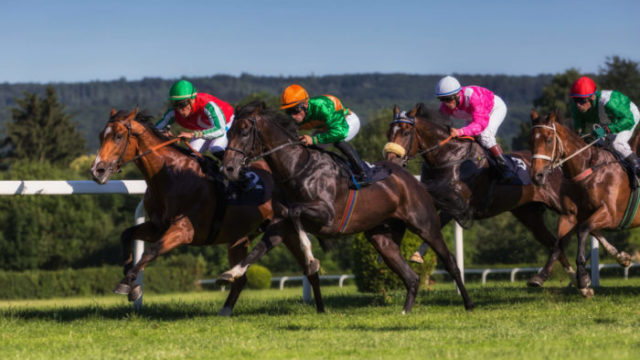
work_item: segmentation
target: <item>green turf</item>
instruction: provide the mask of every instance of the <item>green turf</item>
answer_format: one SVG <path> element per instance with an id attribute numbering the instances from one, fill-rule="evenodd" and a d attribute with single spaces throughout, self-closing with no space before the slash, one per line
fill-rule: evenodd
<path id="1" fill-rule="evenodd" d="M 434 291 L 422 291 L 413 312 L 407 316 L 400 315 L 405 293 L 397 292 L 388 295 L 360 294 L 353 288 L 323 287 L 327 314 L 317 315 L 313 307 L 302 303 L 300 288 L 243 292 L 232 318 L 221 318 L 216 315 L 227 293 L 216 292 L 161 295 L 146 294 L 143 312 L 134 313 L 124 297 L 112 295 L 106 297 L 0 302 L 0 359 L 154 359 L 158 358 L 211 359 L 308 359 L 312 358 L 417 359 L 637 359 L 640 355 L 640 279 L 622 280 L 603 279 L 592 300 L 582 299 L 574 289 L 566 289 L 561 282 L 548 283 L 546 289 L 527 289 L 523 283 L 492 282 L 484 286 L 475 283 L 468 286 L 476 305 L 475 311 L 466 312 L 452 284 L 447 282 L 436 286 Z"/>

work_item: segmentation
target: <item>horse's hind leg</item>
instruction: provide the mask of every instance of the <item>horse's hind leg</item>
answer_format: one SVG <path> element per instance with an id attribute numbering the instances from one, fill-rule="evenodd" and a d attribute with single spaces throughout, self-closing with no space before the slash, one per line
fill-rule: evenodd
<path id="1" fill-rule="evenodd" d="M 544 283 L 549 277 L 556 260 L 559 260 L 567 273 L 571 275 L 575 273 L 566 257 L 562 247 L 557 246 L 557 238 L 549 231 L 544 222 L 544 214 L 545 208 L 537 204 L 528 204 L 512 210 L 512 214 L 532 233 L 535 239 L 549 249 L 549 255 L 547 261 L 543 267 L 538 273 L 534 275 L 528 280 L 527 285 L 531 287 L 542 287 Z"/>
<path id="2" fill-rule="evenodd" d="M 403 310 L 403 314 L 409 313 L 414 305 L 418 290 L 419 284 L 419 277 L 402 257 L 399 246 L 394 242 L 394 238 L 401 239 L 404 232 L 404 226 L 401 231 L 394 229 L 387 225 L 382 225 L 364 233 L 367 238 L 383 258 L 388 267 L 400 277 L 405 285 L 407 293 Z"/>
<path id="3" fill-rule="evenodd" d="M 448 249 L 443 239 L 439 228 L 435 227 L 432 223 L 423 221 L 421 222 L 415 221 L 410 229 L 412 231 L 419 236 L 430 245 L 443 263 L 446 269 L 455 281 L 463 300 L 466 311 L 474 309 L 474 304 L 467 292 L 462 279 L 461 274 L 454 257 Z"/>
<path id="4" fill-rule="evenodd" d="M 424 256 L 427 252 L 429 248 L 428 243 L 424 242 L 419 246 L 417 251 L 410 257 L 409 261 L 412 262 L 422 264 L 424 261 Z M 441 229 L 449 223 L 453 218 L 448 212 L 440 211 L 439 215 L 440 219 L 440 227 Z"/>
<path id="5" fill-rule="evenodd" d="M 233 282 L 228 296 L 223 306 L 217 315 L 224 316 L 230 316 L 242 290 L 246 283 L 246 275 L 243 275 Z M 245 258 L 248 252 L 248 249 L 250 242 L 248 237 L 244 237 L 234 243 L 230 243 L 228 247 L 228 261 L 232 266 L 237 264 Z"/>

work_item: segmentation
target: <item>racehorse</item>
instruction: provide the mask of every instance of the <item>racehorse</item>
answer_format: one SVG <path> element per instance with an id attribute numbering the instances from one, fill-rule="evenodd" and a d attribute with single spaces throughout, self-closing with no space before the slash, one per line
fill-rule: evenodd
<path id="1" fill-rule="evenodd" d="M 590 286 L 590 280 L 585 268 L 585 248 L 588 234 L 604 229 L 615 229 L 632 228 L 640 225 L 640 213 L 636 213 L 628 174 L 611 152 L 595 146 L 595 142 L 588 144 L 576 133 L 559 122 L 554 112 L 542 118 L 532 115 L 532 127 L 530 135 L 530 142 L 533 153 L 533 163 L 531 167 L 531 177 L 538 185 L 548 185 L 548 174 L 557 168 L 561 168 L 566 181 L 572 183 L 576 190 L 570 198 L 577 205 L 577 215 L 573 218 L 564 219 L 559 225 L 558 236 L 560 244 L 577 226 L 578 244 L 578 252 L 576 260 L 578 288 L 583 296 L 589 297 L 593 295 L 593 290 Z M 637 132 L 630 144 L 637 144 Z"/>
<path id="2" fill-rule="evenodd" d="M 390 170 L 389 176 L 357 191 L 348 189 L 348 173 L 330 153 L 301 145 L 292 126 L 293 122 L 283 114 L 267 109 L 263 102 L 252 102 L 238 111 L 233 124 L 228 133 L 229 145 L 223 159 L 223 172 L 232 181 L 238 179 L 243 168 L 251 159 L 264 157 L 274 174 L 274 180 L 283 194 L 287 209 L 269 225 L 260 243 L 256 245 L 247 258 L 230 270 L 221 275 L 222 279 L 231 280 L 245 273 L 247 267 L 270 249 L 285 239 L 298 239 L 307 245 L 305 230 L 322 238 L 363 232 L 385 262 L 403 281 L 407 291 L 403 313 L 407 313 L 412 309 L 418 289 L 419 277 L 402 257 L 397 244 L 407 228 L 419 236 L 433 248 L 458 286 L 466 309 L 473 309 L 473 304 L 463 284 L 460 273 L 453 256 L 447 248 L 441 236 L 439 220 L 432 200 L 425 188 L 409 173 L 399 166 L 388 162 L 378 163 Z"/>
<path id="3" fill-rule="evenodd" d="M 561 191 L 565 190 L 560 171 L 554 171 L 549 176 L 550 187 L 541 187 L 530 184 L 526 185 L 521 182 L 506 184 L 497 180 L 490 166 L 485 152 L 479 144 L 468 138 L 457 139 L 449 137 L 450 128 L 434 118 L 423 104 L 418 104 L 407 113 L 401 113 L 398 105 L 393 108 L 394 118 L 387 133 L 389 142 L 384 149 L 386 159 L 404 165 L 412 158 L 422 156 L 423 162 L 421 181 L 426 184 L 440 211 L 441 227 L 453 219 L 463 224 L 471 219 L 484 219 L 509 211 L 532 233 L 535 239 L 550 249 L 549 259 L 543 268 L 526 283 L 530 286 L 542 286 L 549 276 L 556 259 L 559 259 L 565 270 L 573 280 L 575 273 L 561 248 L 555 248 L 556 238 L 547 228 L 544 222 L 545 205 L 559 213 L 570 213 L 574 208 L 568 208 L 562 201 Z M 627 253 L 620 253 L 599 234 L 597 236 L 607 250 L 619 255 L 618 260 L 628 265 L 630 258 Z M 531 153 L 523 151 L 512 154 L 528 166 L 531 162 Z"/>
<path id="4" fill-rule="evenodd" d="M 91 169 L 95 181 L 101 184 L 106 183 L 111 175 L 128 162 L 135 161 L 147 184 L 147 189 L 144 198 L 144 207 L 149 220 L 141 224 L 126 229 L 121 236 L 125 276 L 113 291 L 120 294 L 128 294 L 129 300 L 134 301 L 142 295 L 141 286 L 133 284 L 137 276 L 151 260 L 181 245 L 196 245 L 227 244 L 229 264 L 236 264 L 246 256 L 251 238 L 259 234 L 260 227 L 266 225 L 273 217 L 272 200 L 268 197 L 260 203 L 231 203 L 226 201 L 225 188 L 219 181 L 214 181 L 204 172 L 198 157 L 188 150 L 174 144 L 178 138 L 169 139 L 149 122 L 150 117 L 138 113 L 137 109 L 128 112 L 112 109 L 108 123 L 100 134 L 101 146 Z M 231 315 L 232 310 L 246 281 L 246 277 L 242 277 L 233 284 L 223 307 L 219 315 Z M 270 172 L 265 162 L 256 162 L 251 165 L 251 171 L 260 176 L 265 183 L 265 189 L 273 186 Z M 134 267 L 132 256 L 132 239 L 139 239 L 152 243 L 144 252 L 139 262 Z M 319 280 L 317 274 L 308 276 L 313 286 L 317 309 L 321 313 L 324 309 L 319 291 Z M 304 255 L 296 248 L 292 248 L 293 256 L 304 263 Z"/>

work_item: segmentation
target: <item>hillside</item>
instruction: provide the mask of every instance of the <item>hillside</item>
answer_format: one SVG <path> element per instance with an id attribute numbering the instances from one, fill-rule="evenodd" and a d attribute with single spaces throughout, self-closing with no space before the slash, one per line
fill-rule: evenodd
<path id="1" fill-rule="evenodd" d="M 218 75 L 208 77 L 190 78 L 200 91 L 208 92 L 234 104 L 253 93 L 264 92 L 277 96 L 290 83 L 299 83 L 306 87 L 311 94 L 331 94 L 339 97 L 345 105 L 354 110 L 365 124 L 378 110 L 391 108 L 395 103 L 406 109 L 418 102 L 426 102 L 435 107 L 438 103 L 433 97 L 433 89 L 441 75 L 381 74 L 367 74 L 297 77 L 267 77 L 247 75 L 238 76 Z M 104 125 L 111 108 L 130 109 L 137 105 L 160 117 L 166 106 L 166 97 L 169 88 L 175 79 L 146 78 L 138 81 L 117 80 L 113 81 L 97 81 L 78 83 L 57 83 L 51 84 L 82 132 L 87 138 L 89 149 L 94 152 L 98 145 L 97 135 Z M 500 137 L 507 140 L 516 134 L 519 121 L 528 121 L 528 113 L 534 98 L 539 97 L 543 87 L 551 81 L 553 75 L 523 76 L 489 75 L 456 75 L 463 84 L 473 84 L 488 87 L 503 98 L 509 107 L 509 113 L 499 132 Z M 25 91 L 43 94 L 47 84 L 5 84 L 0 84 L 0 124 L 10 120 L 10 107 L 15 106 L 15 98 L 22 97 Z"/>

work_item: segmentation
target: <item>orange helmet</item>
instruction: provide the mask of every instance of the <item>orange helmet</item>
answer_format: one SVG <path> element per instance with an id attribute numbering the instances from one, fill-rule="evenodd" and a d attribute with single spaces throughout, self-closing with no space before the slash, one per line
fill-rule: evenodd
<path id="1" fill-rule="evenodd" d="M 294 84 L 287 87 L 283 92 L 281 98 L 281 109 L 285 109 L 293 107 L 302 102 L 309 100 L 309 96 L 306 90 L 302 86 Z"/>

